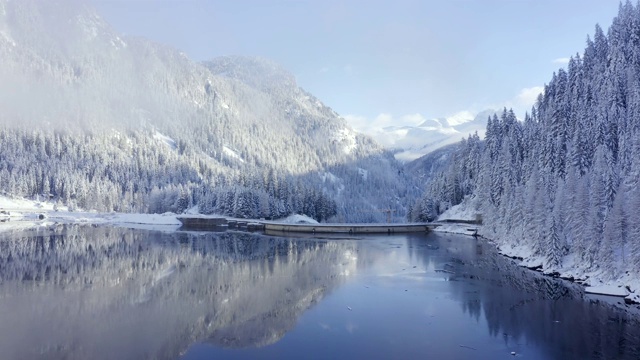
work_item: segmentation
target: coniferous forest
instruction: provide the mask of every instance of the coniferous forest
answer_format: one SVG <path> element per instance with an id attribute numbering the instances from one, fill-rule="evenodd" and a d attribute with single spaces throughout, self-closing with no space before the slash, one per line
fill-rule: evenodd
<path id="1" fill-rule="evenodd" d="M 570 268 L 597 272 L 605 277 L 616 278 L 628 271 L 636 275 L 640 268 L 640 194 L 638 187 L 640 165 L 640 7 L 627 2 L 620 9 L 607 34 L 597 25 L 593 36 L 589 37 L 583 55 L 577 54 L 571 58 L 566 69 L 559 69 L 552 77 L 535 105 L 521 122 L 513 112 L 505 109 L 500 116 L 489 117 L 484 142 L 474 135 L 462 142 L 452 155 L 448 166 L 429 181 L 425 195 L 413 205 L 409 217 L 415 220 L 429 220 L 466 198 L 465 205 L 474 207 L 482 215 L 484 235 L 497 241 L 506 254 L 525 254 L 541 258 L 546 270 L 560 270 Z"/>

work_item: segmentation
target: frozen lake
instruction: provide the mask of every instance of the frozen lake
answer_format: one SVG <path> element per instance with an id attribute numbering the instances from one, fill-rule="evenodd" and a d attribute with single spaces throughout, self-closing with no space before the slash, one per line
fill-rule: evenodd
<path id="1" fill-rule="evenodd" d="M 497 255 L 492 245 L 469 237 L 439 234 L 337 238 L 282 238 L 242 233 L 173 233 L 94 226 L 63 226 L 0 233 L 0 359 L 300 359 L 411 359 L 640 359 L 640 322 L 629 310 L 611 305 L 611 298 L 584 295 L 581 288 L 518 267 L 510 260 Z"/>

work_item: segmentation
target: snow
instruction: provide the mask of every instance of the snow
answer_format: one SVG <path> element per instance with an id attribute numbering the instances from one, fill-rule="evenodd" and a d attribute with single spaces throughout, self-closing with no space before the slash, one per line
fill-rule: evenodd
<path id="1" fill-rule="evenodd" d="M 333 173 L 329 172 L 325 172 L 321 174 L 322 182 L 330 181 L 331 183 L 335 183 L 339 180 L 338 179 Z"/>
<path id="2" fill-rule="evenodd" d="M 446 220 L 454 220 L 475 221 L 478 215 L 478 211 L 474 210 L 475 207 L 473 203 L 475 202 L 474 199 L 466 198 L 462 203 L 454 206 L 447 210 L 442 214 L 438 218 L 439 221 Z"/>
<path id="3" fill-rule="evenodd" d="M 4 196 L 0 196 L 0 210 L 10 211 L 15 210 L 49 211 L 54 211 L 55 204 L 48 202 L 41 202 L 36 200 L 16 199 L 11 198 Z M 68 209 L 62 205 L 57 208 L 62 211 L 66 211 Z"/>
<path id="4" fill-rule="evenodd" d="M 498 247 L 499 253 L 505 256 L 522 259 L 519 264 L 520 266 L 530 268 L 538 268 L 543 266 L 544 262 L 544 258 L 540 256 L 536 256 L 533 252 L 528 246 L 512 244 L 509 244 Z"/>
<path id="5" fill-rule="evenodd" d="M 278 222 L 290 224 L 319 224 L 317 221 L 305 215 L 294 214 L 282 219 L 276 220 L 276 222 Z"/>
<path id="6" fill-rule="evenodd" d="M 162 270 L 158 272 L 154 278 L 154 283 L 155 283 L 164 279 L 170 276 L 174 273 L 176 269 L 176 265 L 172 264 Z"/>
<path id="7" fill-rule="evenodd" d="M 82 29 L 89 40 L 94 39 L 98 36 L 99 30 L 98 19 L 91 16 L 87 17 L 83 15 L 78 15 L 76 19 L 78 24 L 82 25 Z"/>
<path id="8" fill-rule="evenodd" d="M 57 207 L 52 203 L 21 199 L 12 199 L 5 196 L 0 196 L 0 211 L 5 211 L 0 216 L 0 232 L 48 225 L 53 223 L 64 224 L 82 223 L 91 224 L 102 224 L 141 229 L 153 229 L 171 231 L 177 230 L 181 226 L 181 222 L 177 218 L 175 213 L 155 214 L 111 213 L 83 212 L 85 211 L 72 212 L 61 206 Z M 45 219 L 40 219 L 41 214 Z"/>
<path id="9" fill-rule="evenodd" d="M 625 297 L 629 295 L 629 293 L 624 287 L 612 285 L 603 285 L 599 286 L 594 286 L 586 287 L 584 292 L 591 294 L 607 295 L 612 296 Z"/>
<path id="10" fill-rule="evenodd" d="M 0 214 L 0 232 L 11 230 L 18 230 L 54 224 L 91 224 L 110 225 L 135 229 L 173 231 L 177 230 L 182 224 L 179 219 L 179 215 L 173 213 L 155 214 L 125 213 L 103 213 L 79 211 L 73 212 L 59 206 L 58 211 L 54 210 L 54 204 L 21 199 L 11 199 L 0 195 L 0 211 L 5 212 Z M 304 215 L 295 214 L 276 221 L 293 224 L 319 224 L 316 220 Z M 220 217 L 216 215 L 205 215 L 197 214 L 198 208 L 193 206 L 188 212 L 190 217 L 201 217 L 205 218 Z M 44 215 L 44 219 L 39 219 L 40 215 Z"/>
<path id="11" fill-rule="evenodd" d="M 338 130 L 334 139 L 344 145 L 343 150 L 345 154 L 351 154 L 355 150 L 357 146 L 356 137 L 356 133 L 348 128 L 343 128 Z"/>
<path id="12" fill-rule="evenodd" d="M 341 179 L 334 175 L 333 173 L 329 172 L 322 172 L 324 173 L 319 173 L 319 175 L 323 183 L 329 182 L 332 184 L 338 184 L 335 188 L 337 196 L 340 196 L 342 192 L 345 188 L 345 185 L 341 183 Z"/>
<path id="13" fill-rule="evenodd" d="M 0 31 L 0 36 L 2 36 L 11 46 L 16 47 L 16 44 L 12 37 L 6 32 L 4 31 Z"/>
<path id="14" fill-rule="evenodd" d="M 126 48 L 126 43 L 119 37 L 117 35 L 114 39 L 110 40 L 110 44 L 116 49 Z"/>
<path id="15" fill-rule="evenodd" d="M 357 168 L 359 175 L 363 177 L 361 178 L 365 181 L 367 180 L 368 176 L 368 171 L 364 169 L 360 168 Z"/>
<path id="16" fill-rule="evenodd" d="M 154 135 L 153 134 L 153 138 L 160 141 L 164 143 L 171 148 L 175 150 L 177 147 L 175 140 L 161 133 L 156 131 Z"/>
<path id="17" fill-rule="evenodd" d="M 186 210 L 184 213 L 187 214 L 191 215 L 200 214 L 199 205 L 196 205 Z"/>
<path id="18" fill-rule="evenodd" d="M 156 214 L 120 213 L 112 213 L 104 217 L 105 221 L 106 222 L 117 225 L 156 225 L 181 226 L 181 222 L 177 218 L 176 214 L 172 213 Z"/>
<path id="19" fill-rule="evenodd" d="M 434 232 L 447 233 L 466 235 L 472 236 L 476 234 L 478 227 L 473 225 L 463 224 L 444 224 L 433 229 Z"/>
<path id="20" fill-rule="evenodd" d="M 223 146 L 223 150 L 224 154 L 231 158 L 239 161 L 242 163 L 246 162 L 242 158 L 237 152 L 226 146 Z"/>

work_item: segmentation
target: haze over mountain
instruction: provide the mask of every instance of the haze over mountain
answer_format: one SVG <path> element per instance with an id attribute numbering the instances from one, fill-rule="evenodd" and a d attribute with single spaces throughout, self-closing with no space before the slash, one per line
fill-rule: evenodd
<path id="1" fill-rule="evenodd" d="M 34 0 L 14 1 L 0 0 L 0 105 L 3 110 L 0 120 L 0 190 L 12 196 L 37 197 L 44 196 L 69 205 L 106 211 L 180 211 L 197 204 L 201 211 L 246 217 L 279 217 L 294 212 L 304 213 L 321 220 L 329 218 L 351 221 L 381 221 L 386 215 L 375 210 L 391 207 L 399 218 L 405 214 L 405 199 L 413 188 L 392 155 L 370 138 L 356 133 L 335 112 L 313 96 L 297 86 L 293 76 L 273 62 L 261 58 L 221 57 L 200 65 L 174 49 L 139 38 L 122 36 L 105 22 L 88 3 L 78 0 L 57 2 Z"/>

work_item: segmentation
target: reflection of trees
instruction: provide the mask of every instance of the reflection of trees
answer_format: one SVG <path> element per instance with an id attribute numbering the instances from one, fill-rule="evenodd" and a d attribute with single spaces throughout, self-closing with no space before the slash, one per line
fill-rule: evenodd
<path id="1" fill-rule="evenodd" d="M 276 342 L 291 328 L 302 313 L 343 281 L 344 275 L 355 268 L 353 243 L 302 241 L 241 233 L 167 234 L 103 227 L 66 226 L 49 231 L 30 231 L 12 234 L 0 242 L 0 350 L 3 358 L 31 358 L 35 356 L 50 358 L 175 358 L 194 341 L 207 341 L 230 347 L 260 346 Z"/>
<path id="2" fill-rule="evenodd" d="M 516 344 L 526 340 L 537 344 L 546 351 L 548 358 L 553 359 L 573 358 L 578 359 L 637 359 L 640 353 L 640 328 L 637 316 L 610 305 L 585 300 L 579 287 L 517 266 L 510 260 L 496 254 L 493 245 L 479 241 L 477 252 L 481 252 L 483 256 L 470 257 L 468 252 L 457 255 L 448 250 L 451 243 L 443 239 L 437 239 L 441 249 L 451 255 L 448 261 L 435 267 L 449 266 L 456 275 L 451 275 L 451 290 L 454 297 L 460 299 L 463 310 L 476 320 L 483 314 L 492 335 L 505 338 L 505 342 Z M 465 242 L 476 243 L 470 240 Z"/>

